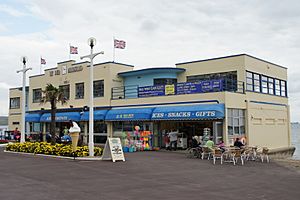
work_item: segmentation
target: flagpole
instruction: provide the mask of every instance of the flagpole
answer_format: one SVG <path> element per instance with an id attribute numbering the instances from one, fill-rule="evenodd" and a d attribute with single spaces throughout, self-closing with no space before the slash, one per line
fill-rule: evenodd
<path id="1" fill-rule="evenodd" d="M 113 63 L 115 60 L 115 44 L 114 46 L 115 41 L 115 37 L 113 35 Z"/>
<path id="2" fill-rule="evenodd" d="M 42 61 L 41 63 L 42 59 L 42 56 L 40 56 L 40 76 L 42 73 Z"/>
<path id="3" fill-rule="evenodd" d="M 71 60 L 71 44 L 69 42 L 69 60 Z"/>

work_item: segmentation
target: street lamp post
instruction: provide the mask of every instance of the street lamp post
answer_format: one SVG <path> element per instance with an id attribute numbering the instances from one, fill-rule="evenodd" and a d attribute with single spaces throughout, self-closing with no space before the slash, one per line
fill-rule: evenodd
<path id="1" fill-rule="evenodd" d="M 94 156 L 94 115 L 94 108 L 93 97 L 94 99 L 93 93 L 94 89 L 93 88 L 93 58 L 100 54 L 104 54 L 104 52 L 102 51 L 97 53 L 93 53 L 93 47 L 94 47 L 96 43 L 96 39 L 92 37 L 88 39 L 88 44 L 91 48 L 91 51 L 89 55 L 84 56 L 80 57 L 81 59 L 88 58 L 90 59 L 90 63 L 89 84 L 89 94 L 90 92 L 89 99 L 89 156 Z"/>
<path id="2" fill-rule="evenodd" d="M 27 59 L 24 55 L 22 58 L 21 56 L 21 61 L 23 64 L 23 69 L 17 71 L 17 73 L 18 73 L 22 72 L 23 74 L 22 92 L 22 103 L 21 114 L 22 112 L 21 119 L 21 134 L 20 143 L 25 142 L 25 113 L 26 105 L 25 107 L 26 101 L 26 73 L 28 70 L 32 70 L 32 68 L 26 68 L 26 65 Z"/>

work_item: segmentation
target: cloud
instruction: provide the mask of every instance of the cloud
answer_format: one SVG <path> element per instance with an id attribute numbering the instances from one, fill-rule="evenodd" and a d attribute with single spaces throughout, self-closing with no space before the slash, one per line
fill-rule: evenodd
<path id="1" fill-rule="evenodd" d="M 0 12 L 3 12 L 10 15 L 14 17 L 21 17 L 27 15 L 27 14 L 18 10 L 14 8 L 4 4 L 0 4 Z"/>

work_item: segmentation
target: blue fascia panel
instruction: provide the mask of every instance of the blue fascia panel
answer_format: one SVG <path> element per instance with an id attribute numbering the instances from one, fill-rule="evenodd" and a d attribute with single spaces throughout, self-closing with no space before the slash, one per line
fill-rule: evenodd
<path id="1" fill-rule="evenodd" d="M 105 116 L 107 112 L 107 110 L 95 110 L 94 113 L 94 120 L 96 121 L 100 121 L 105 119 Z M 88 112 L 84 112 L 81 116 L 80 122 L 81 121 L 88 121 L 89 119 L 89 110 Z"/>
<path id="2" fill-rule="evenodd" d="M 79 112 L 59 112 L 61 113 L 56 113 L 56 122 L 66 122 L 70 120 L 76 121 L 80 121 L 81 116 Z M 51 113 L 44 113 L 41 117 L 40 121 L 43 122 L 50 122 L 51 120 Z"/>
<path id="3" fill-rule="evenodd" d="M 114 109 L 110 110 L 107 112 L 105 120 L 108 121 L 132 121 L 151 120 L 151 118 L 152 112 L 154 108 L 131 108 L 129 109 Z"/>
<path id="4" fill-rule="evenodd" d="M 223 104 L 201 104 L 203 105 L 184 106 L 180 106 L 158 107 L 153 110 L 153 111 L 151 119 L 154 120 L 204 120 L 223 119 L 225 116 L 225 105 Z"/>

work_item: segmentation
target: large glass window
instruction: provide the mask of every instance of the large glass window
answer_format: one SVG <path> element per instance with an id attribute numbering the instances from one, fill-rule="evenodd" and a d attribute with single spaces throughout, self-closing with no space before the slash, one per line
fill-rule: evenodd
<path id="1" fill-rule="evenodd" d="M 107 133 L 107 126 L 104 122 L 100 121 L 95 121 L 94 126 L 94 133 Z"/>
<path id="2" fill-rule="evenodd" d="M 75 86 L 75 98 L 78 99 L 83 99 L 84 97 L 84 83 L 76 83 Z"/>
<path id="3" fill-rule="evenodd" d="M 97 80 L 99 81 L 94 81 L 94 97 L 103 97 L 104 95 L 104 80 Z"/>
<path id="4" fill-rule="evenodd" d="M 253 79 L 254 91 L 256 92 L 260 92 L 261 83 L 260 80 L 260 75 L 255 73 L 253 75 Z"/>
<path id="5" fill-rule="evenodd" d="M 251 72 L 246 72 L 246 90 L 251 91 L 253 91 L 253 73 Z"/>
<path id="6" fill-rule="evenodd" d="M 287 96 L 286 91 L 286 81 L 282 81 L 282 79 L 280 83 L 281 85 L 281 96 Z"/>
<path id="7" fill-rule="evenodd" d="M 228 134 L 231 135 L 241 135 L 245 134 L 245 110 L 241 109 L 228 109 Z"/>
<path id="8" fill-rule="evenodd" d="M 170 85 L 175 84 L 177 83 L 177 79 L 167 78 L 161 78 L 157 79 L 154 79 L 154 85 Z"/>
<path id="9" fill-rule="evenodd" d="M 68 100 L 70 97 L 70 85 L 63 85 L 58 87 L 61 89 L 65 99 Z"/>
<path id="10" fill-rule="evenodd" d="M 268 77 L 264 76 L 261 76 L 262 86 L 262 93 L 263 93 L 267 94 L 268 92 Z"/>
<path id="11" fill-rule="evenodd" d="M 276 79 L 275 80 L 275 95 L 281 96 L 279 95 L 281 95 L 280 88 L 281 90 L 280 84 L 280 80 Z"/>
<path id="12" fill-rule="evenodd" d="M 33 89 L 33 103 L 40 103 L 42 98 L 42 89 Z"/>
<path id="13" fill-rule="evenodd" d="M 269 77 L 268 80 L 268 90 L 269 92 L 267 93 L 274 95 L 274 79 Z"/>
<path id="14" fill-rule="evenodd" d="M 10 98 L 10 109 L 19 109 L 20 107 L 20 97 L 16 97 L 14 98 Z"/>

